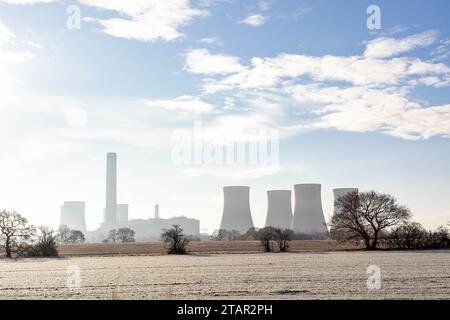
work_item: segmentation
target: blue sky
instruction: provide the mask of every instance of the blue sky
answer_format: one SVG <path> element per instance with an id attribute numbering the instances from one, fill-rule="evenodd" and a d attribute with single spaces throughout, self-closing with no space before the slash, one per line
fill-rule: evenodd
<path id="1" fill-rule="evenodd" d="M 264 1 L 208 0 L 189 1 L 99 0 L 62 1 L 42 0 L 0 0 L 0 149 L 1 207 L 20 211 L 33 222 L 58 225 L 60 204 L 67 199 L 87 201 L 87 223 L 92 230 L 101 222 L 104 200 L 105 152 L 116 151 L 119 155 L 119 201 L 130 204 L 130 217 L 149 217 L 155 203 L 160 203 L 162 216 L 185 215 L 201 219 L 202 227 L 212 231 L 219 226 L 222 207 L 221 187 L 227 185 L 250 185 L 253 218 L 258 227 L 264 223 L 266 208 L 266 191 L 272 189 L 291 189 L 295 183 L 321 182 L 324 211 L 327 217 L 331 212 L 333 187 L 354 187 L 391 193 L 412 209 L 415 218 L 427 227 L 442 225 L 450 220 L 450 113 L 449 20 L 450 4 L 446 1 Z M 180 163 L 174 160 L 175 136 L 189 137 L 200 122 L 204 130 L 204 143 L 214 147 L 236 142 L 268 142 L 265 133 L 275 132 L 279 137 L 276 163 L 238 164 Z M 377 4 L 381 13 L 381 29 L 369 30 L 367 8 Z M 80 9 L 80 29 L 68 29 L 68 6 Z"/>

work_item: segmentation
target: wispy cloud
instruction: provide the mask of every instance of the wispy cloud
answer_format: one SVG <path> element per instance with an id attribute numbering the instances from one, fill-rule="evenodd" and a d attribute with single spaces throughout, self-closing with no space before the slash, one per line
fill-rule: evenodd
<path id="1" fill-rule="evenodd" d="M 223 54 L 212 54 L 206 49 L 195 49 L 189 50 L 186 54 L 186 60 L 185 69 L 192 73 L 207 74 L 226 74 L 240 72 L 245 69 L 243 65 L 239 62 L 239 58 L 234 57 Z"/>
<path id="2" fill-rule="evenodd" d="M 0 2 L 2 2 L 15 5 L 28 5 L 32 4 L 47 3 L 58 2 L 61 0 L 0 0 Z"/>
<path id="3" fill-rule="evenodd" d="M 253 57 L 249 65 L 239 65 L 240 72 L 229 68 L 227 73 L 215 73 L 209 68 L 186 68 L 188 71 L 207 75 L 203 85 L 204 93 L 212 95 L 223 92 L 229 93 L 228 99 L 233 98 L 233 105 L 245 106 L 251 109 L 256 109 L 245 97 L 252 93 L 256 95 L 269 94 L 283 100 L 282 107 L 275 115 L 270 116 L 272 125 L 287 131 L 289 135 L 303 130 L 330 129 L 360 132 L 373 131 L 410 140 L 426 139 L 435 136 L 450 136 L 450 105 L 446 104 L 430 106 L 411 97 L 416 86 L 444 87 L 450 85 L 450 67 L 443 63 L 436 63 L 409 56 L 398 56 L 420 47 L 430 46 L 438 42 L 438 32 L 428 31 L 399 39 L 380 38 L 367 42 L 364 54 L 352 56 L 318 56 L 283 54 L 270 58 Z M 259 108 L 259 115 L 269 116 L 270 109 Z M 227 56 L 228 61 L 241 61 L 238 57 Z"/>
<path id="4" fill-rule="evenodd" d="M 407 52 L 419 47 L 423 47 L 428 46 L 436 42 L 438 38 L 438 32 L 434 30 L 430 30 L 422 33 L 413 35 L 405 38 L 400 39 L 388 38 L 382 37 L 368 42 L 366 48 L 364 55 L 371 58 L 380 58 L 389 57 L 397 55 L 401 53 Z"/>
<path id="5" fill-rule="evenodd" d="M 196 97 L 190 96 L 181 96 L 171 100 L 151 100 L 146 102 L 146 106 L 153 107 L 163 108 L 169 110 L 178 111 L 182 113 L 193 114 L 202 114 L 214 112 L 217 108 L 213 105 L 205 102 Z"/>
<path id="6" fill-rule="evenodd" d="M 79 0 L 82 4 L 95 7 L 103 10 L 114 11 L 125 17 L 118 18 L 100 19 L 95 18 L 89 19 L 95 21 L 102 25 L 104 33 L 117 37 L 142 41 L 149 42 L 160 40 L 167 41 L 171 41 L 181 38 L 185 35 L 179 31 L 179 28 L 191 22 L 194 18 L 207 16 L 209 13 L 205 10 L 192 7 L 189 0 L 168 0 L 164 1 L 156 0 L 149 0 L 145 1 L 137 0 Z"/>
<path id="7" fill-rule="evenodd" d="M 247 16 L 245 19 L 241 20 L 241 23 L 246 24 L 250 26 L 257 27 L 262 25 L 266 23 L 267 19 L 264 15 L 260 14 L 254 14 Z"/>

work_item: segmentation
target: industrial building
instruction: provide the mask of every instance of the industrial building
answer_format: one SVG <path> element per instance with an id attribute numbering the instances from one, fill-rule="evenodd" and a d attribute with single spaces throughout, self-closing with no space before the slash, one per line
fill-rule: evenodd
<path id="1" fill-rule="evenodd" d="M 235 230 L 245 234 L 249 229 L 254 227 L 250 209 L 249 195 L 250 187 L 246 186 L 228 186 L 223 188 L 224 202 L 223 212 L 220 227 L 220 229 L 230 230 Z"/>
<path id="2" fill-rule="evenodd" d="M 291 194 L 291 190 L 270 190 L 272 191 L 267 191 L 268 205 L 266 220 L 265 225 L 267 227 L 269 226 L 278 228 L 287 229 L 291 227 L 293 215 L 292 213 Z"/>
<path id="3" fill-rule="evenodd" d="M 296 233 L 310 235 L 326 233 L 328 231 L 326 225 L 322 207 L 321 194 L 321 184 L 298 184 L 294 185 L 295 201 L 294 217 L 292 224 L 292 230 Z"/>
<path id="4" fill-rule="evenodd" d="M 106 186 L 106 203 L 103 213 L 103 221 L 98 229 L 94 231 L 87 231 L 85 219 L 85 202 L 65 202 L 61 209 L 61 217 L 60 226 L 65 225 L 71 229 L 83 231 L 87 242 L 100 242 L 104 240 L 108 234 L 110 230 L 126 227 L 130 228 L 135 231 L 135 240 L 140 241 L 159 240 L 163 229 L 169 228 L 175 225 L 180 225 L 186 235 L 197 237 L 200 233 L 200 221 L 182 216 L 165 219 L 160 217 L 159 212 L 159 205 L 155 205 L 155 213 L 154 218 L 142 219 L 129 219 L 129 204 L 117 204 L 117 153 L 107 153 Z"/>
<path id="5" fill-rule="evenodd" d="M 71 229 L 86 232 L 85 209 L 85 202 L 79 201 L 66 201 L 61 207 L 60 224 L 60 228 L 64 226 Z"/>

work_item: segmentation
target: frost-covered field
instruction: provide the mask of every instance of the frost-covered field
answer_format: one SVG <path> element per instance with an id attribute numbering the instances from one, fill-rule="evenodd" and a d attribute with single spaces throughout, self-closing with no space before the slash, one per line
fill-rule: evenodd
<path id="1" fill-rule="evenodd" d="M 340 252 L 318 253 L 258 254 L 222 254 L 218 255 L 158 256 L 79 257 L 54 259 L 26 259 L 11 261 L 0 259 L 0 299 L 161 299 L 355 299 L 381 299 L 385 298 L 430 299 L 450 299 L 450 251 L 419 252 Z M 368 290 L 366 282 L 369 276 L 366 272 L 368 266 L 374 264 L 381 268 L 381 290 Z M 75 270 L 80 267 L 81 288 L 68 288 L 66 283 L 76 284 L 76 272 L 67 270 Z"/>

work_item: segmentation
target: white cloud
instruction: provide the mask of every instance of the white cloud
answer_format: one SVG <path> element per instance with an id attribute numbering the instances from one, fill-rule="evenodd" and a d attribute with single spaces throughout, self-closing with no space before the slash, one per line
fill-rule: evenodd
<path id="1" fill-rule="evenodd" d="M 182 113 L 195 114 L 201 114 L 214 112 L 216 108 L 214 105 L 201 101 L 199 98 L 191 96 L 181 96 L 171 100 L 155 100 L 147 101 L 146 104 L 147 106 L 154 107 L 165 108 L 163 109 L 178 111 Z"/>
<path id="2" fill-rule="evenodd" d="M 186 55 L 186 60 L 185 69 L 192 73 L 207 74 L 226 74 L 239 72 L 245 69 L 240 63 L 238 58 L 226 55 L 220 54 L 212 54 L 206 49 L 196 49 L 192 50 L 189 50 Z"/>
<path id="3" fill-rule="evenodd" d="M 192 8 L 189 0 L 148 0 L 144 1 L 140 0 L 80 0 L 81 3 L 87 5 L 110 11 L 114 11 L 125 17 L 104 19 L 94 19 L 104 27 L 103 32 L 116 37 L 131 39 L 149 42 L 160 40 L 169 41 L 175 40 L 184 36 L 178 29 L 192 21 L 196 17 L 204 16 L 208 15 L 208 11 Z"/>
<path id="4" fill-rule="evenodd" d="M 413 35 L 402 39 L 386 38 L 387 37 L 378 38 L 368 42 L 366 48 L 364 55 L 371 58 L 382 58 L 389 57 L 397 55 L 401 53 L 407 52 L 419 47 L 423 47 L 428 46 L 436 42 L 438 38 L 438 32 L 434 30 L 430 30 L 422 33 Z"/>
<path id="5" fill-rule="evenodd" d="M 265 23 L 267 19 L 264 15 L 260 14 L 254 14 L 252 15 L 251 15 L 242 20 L 241 23 L 246 24 L 250 26 L 257 27 L 262 25 L 265 24 Z"/>
<path id="6" fill-rule="evenodd" d="M 206 37 L 208 38 L 203 38 L 199 40 L 199 42 L 209 44 L 214 44 L 222 46 L 223 44 L 222 40 L 221 42 L 217 37 Z"/>
<path id="7" fill-rule="evenodd" d="M 46 3 L 59 2 L 59 0 L 0 0 L 0 2 L 3 2 L 8 4 L 19 5 L 28 5 L 33 4 Z"/>
<path id="8" fill-rule="evenodd" d="M 262 119 L 270 119 L 270 125 L 283 129 L 281 136 L 288 136 L 305 130 L 318 129 L 333 129 L 360 132 L 373 131 L 410 140 L 426 139 L 435 136 L 450 136 L 450 112 L 448 104 L 430 106 L 425 102 L 416 100 L 412 96 L 415 87 L 421 85 L 439 88 L 450 85 L 450 67 L 443 63 L 435 63 L 408 56 L 393 56 L 436 41 L 437 33 L 433 30 L 393 41 L 400 45 L 394 49 L 387 45 L 379 46 L 386 38 L 368 42 L 365 54 L 350 56 L 314 56 L 290 54 L 280 54 L 275 57 L 253 57 L 249 65 L 239 64 L 238 71 L 228 68 L 228 72 L 214 72 L 214 63 L 203 63 L 206 59 L 198 58 L 198 65 L 187 61 L 186 71 L 207 74 L 203 81 L 204 94 L 218 94 L 226 91 L 227 96 L 224 102 L 227 112 L 253 110 L 252 117 L 257 115 Z M 238 57 L 226 56 L 229 61 L 239 61 Z M 261 100 L 247 98 L 252 94 L 256 97 L 260 96 Z M 384 47 L 381 54 L 380 47 Z"/>

